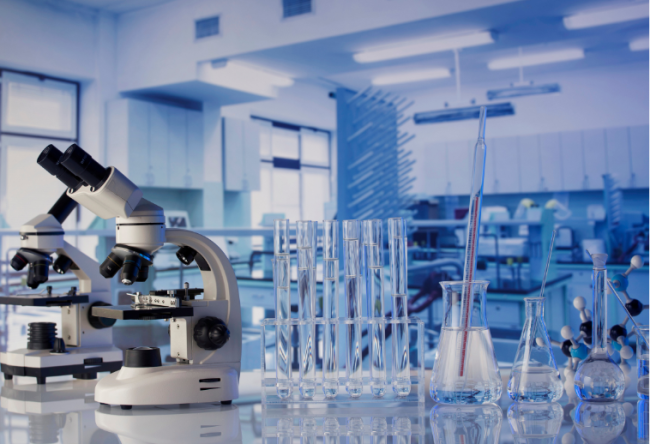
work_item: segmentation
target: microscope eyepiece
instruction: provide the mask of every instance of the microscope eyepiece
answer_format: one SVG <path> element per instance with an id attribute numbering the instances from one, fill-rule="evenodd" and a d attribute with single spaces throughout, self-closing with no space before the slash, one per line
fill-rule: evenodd
<path id="1" fill-rule="evenodd" d="M 49 273 L 48 269 L 49 265 L 48 261 L 44 260 L 38 260 L 30 263 L 29 268 L 27 279 L 27 286 L 32 289 L 36 289 L 40 284 L 48 281 Z"/>
<path id="2" fill-rule="evenodd" d="M 68 257 L 64 255 L 59 255 L 52 265 L 52 267 L 56 272 L 60 274 L 64 274 L 70 269 L 72 264 L 72 260 Z"/>
<path id="3" fill-rule="evenodd" d="M 115 276 L 122 266 L 123 264 L 123 259 L 118 255 L 113 252 L 111 252 L 103 262 L 100 266 L 100 274 L 104 277 L 109 279 Z"/>
<path id="4" fill-rule="evenodd" d="M 56 177 L 68 187 L 75 189 L 82 183 L 82 179 L 78 177 L 71 172 L 59 163 L 63 153 L 54 146 L 50 144 L 41 152 L 36 162 L 52 175 Z"/>
<path id="5" fill-rule="evenodd" d="M 90 186 L 98 189 L 103 183 L 110 173 L 109 169 L 105 168 L 96 161 L 86 152 L 76 144 L 72 144 L 60 158 L 59 163 L 72 173 L 80 178 Z"/>
<path id="6" fill-rule="evenodd" d="M 124 260 L 124 261 L 120 278 L 121 282 L 126 285 L 131 285 L 136 282 L 139 275 L 142 264 L 142 260 L 140 255 L 134 254 L 129 254 Z"/>

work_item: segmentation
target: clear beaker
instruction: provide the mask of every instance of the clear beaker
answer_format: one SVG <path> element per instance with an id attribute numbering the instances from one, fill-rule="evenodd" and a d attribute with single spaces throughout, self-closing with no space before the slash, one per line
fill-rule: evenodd
<path id="1" fill-rule="evenodd" d="M 593 304 L 592 329 L 593 344 L 589 355 L 579 365 L 576 371 L 574 385 L 576 393 L 582 401 L 599 402 L 610 402 L 620 398 L 625 388 L 625 377 L 622 370 L 611 358 L 607 349 L 607 303 L 606 292 L 607 272 L 606 268 L 607 254 L 596 253 L 591 255 L 593 263 L 592 282 Z"/>
<path id="2" fill-rule="evenodd" d="M 649 350 L 647 342 L 649 337 L 649 325 L 642 325 L 637 331 L 637 346 L 636 350 L 638 383 L 637 384 L 637 391 L 639 399 L 649 400 L 649 369 L 648 365 L 649 355 Z"/>
<path id="3" fill-rule="evenodd" d="M 560 404 L 553 402 L 546 404 L 514 403 L 508 408 L 507 416 L 515 443 L 528 444 L 554 444 L 558 435 L 564 418 L 564 411 Z"/>
<path id="4" fill-rule="evenodd" d="M 486 293 L 489 281 L 448 281 L 439 283 L 443 289 L 443 323 L 439 342 L 438 355 L 433 370 L 430 385 L 430 395 L 435 402 L 450 404 L 474 404 L 493 403 L 500 399 L 503 385 L 486 317 Z M 466 312 L 461 307 L 463 299 L 469 297 L 470 309 Z"/>
<path id="5" fill-rule="evenodd" d="M 516 402 L 556 402 L 563 394 L 563 384 L 554 357 L 544 319 L 544 297 L 539 297 L 524 298 L 525 304 L 526 319 L 513 365 L 507 388 L 509 398 Z"/>

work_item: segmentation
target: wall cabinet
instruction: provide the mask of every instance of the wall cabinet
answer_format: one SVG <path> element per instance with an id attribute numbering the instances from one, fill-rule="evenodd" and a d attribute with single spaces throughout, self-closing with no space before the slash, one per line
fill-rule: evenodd
<path id="1" fill-rule="evenodd" d="M 230 118 L 223 118 L 222 132 L 223 138 L 223 153 L 224 159 L 223 166 L 224 188 L 228 191 L 251 191 L 260 189 L 260 134 L 259 127 L 255 122 Z"/>
<path id="2" fill-rule="evenodd" d="M 198 189 L 203 187 L 203 160 L 204 154 L 202 113 L 199 111 L 131 99 L 120 99 L 108 103 L 107 116 L 107 159 L 109 164 L 115 166 L 122 171 L 138 186 L 189 189 Z"/>

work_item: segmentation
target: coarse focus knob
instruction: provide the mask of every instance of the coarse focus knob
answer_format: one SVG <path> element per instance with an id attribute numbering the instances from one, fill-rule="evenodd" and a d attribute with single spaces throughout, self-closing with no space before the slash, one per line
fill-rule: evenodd
<path id="1" fill-rule="evenodd" d="M 93 307 L 98 307 L 111 306 L 111 304 L 99 301 L 97 301 L 89 306 L 88 315 L 88 320 L 91 326 L 96 329 L 102 329 L 112 327 L 116 323 L 116 319 L 101 317 L 96 316 L 92 314 Z"/>
<path id="2" fill-rule="evenodd" d="M 143 368 L 158 367 L 162 366 L 160 350 L 159 348 L 155 347 L 140 346 L 140 347 L 129 348 L 124 351 L 124 367 L 131 368 Z"/>
<path id="3" fill-rule="evenodd" d="M 193 335 L 194 339 L 199 347 L 206 350 L 216 350 L 224 346 L 230 337 L 230 333 L 225 323 L 221 320 L 215 317 L 204 317 L 199 320 L 195 326 Z"/>

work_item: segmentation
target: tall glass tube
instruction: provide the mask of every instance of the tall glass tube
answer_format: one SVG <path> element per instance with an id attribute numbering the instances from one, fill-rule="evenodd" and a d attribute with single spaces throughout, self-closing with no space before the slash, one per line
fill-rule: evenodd
<path id="1" fill-rule="evenodd" d="M 346 324 L 347 330 L 346 381 L 346 389 L 352 398 L 361 397 L 363 390 L 362 365 L 362 329 L 361 320 L 362 316 L 361 297 L 361 281 L 359 251 L 359 222 L 355 220 L 344 220 L 343 226 L 344 262 L 346 304 L 345 318 L 356 322 Z"/>
<path id="2" fill-rule="evenodd" d="M 409 396 L 411 385 L 409 355 L 408 318 L 408 292 L 407 285 L 408 281 L 407 268 L 407 240 L 406 223 L 403 218 L 390 218 L 388 222 L 390 253 L 390 273 L 391 281 L 392 311 L 393 319 L 399 322 L 392 324 L 393 331 L 392 338 L 392 354 L 393 358 L 392 385 L 394 393 L 398 396 Z"/>
<path id="3" fill-rule="evenodd" d="M 278 323 L 276 327 L 276 392 L 281 399 L 286 399 L 292 395 L 292 367 L 291 358 L 292 354 L 291 337 L 291 327 L 289 323 L 291 316 L 290 277 L 290 256 L 289 219 L 275 219 L 274 224 L 274 289 L 276 304 L 276 319 Z"/>
<path id="4" fill-rule="evenodd" d="M 314 249 L 313 221 L 297 221 L 296 226 L 298 277 L 298 317 L 301 322 L 299 326 L 300 367 L 300 392 L 305 399 L 314 397 L 316 387 L 314 345 L 315 333 L 315 326 L 314 322 L 315 314 L 314 286 L 313 281 L 314 274 L 313 269 Z"/>
<path id="5" fill-rule="evenodd" d="M 324 220 L 323 225 L 323 316 L 326 320 L 324 331 L 325 331 L 323 366 L 323 393 L 328 398 L 337 397 L 339 387 L 338 342 L 339 292 L 339 233 L 338 220 Z"/>
<path id="6" fill-rule="evenodd" d="M 365 280 L 368 314 L 368 318 L 379 322 L 369 324 L 370 364 L 370 385 L 373 396 L 378 397 L 384 396 L 386 391 L 385 337 L 385 322 L 383 272 L 383 254 L 382 221 L 376 219 L 362 221 L 363 235 L 363 246 L 365 261 Z"/>

